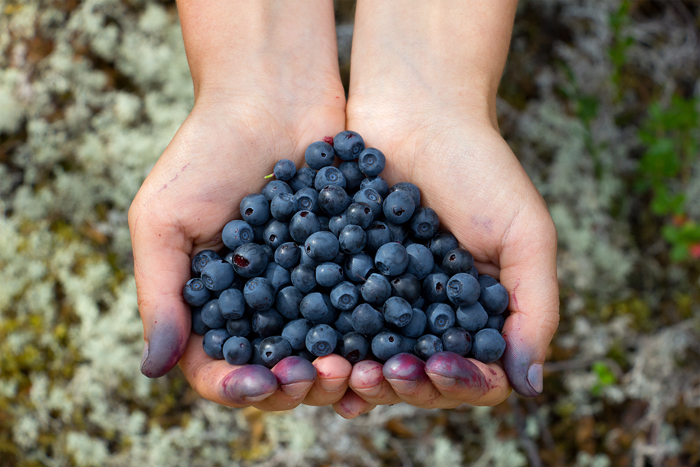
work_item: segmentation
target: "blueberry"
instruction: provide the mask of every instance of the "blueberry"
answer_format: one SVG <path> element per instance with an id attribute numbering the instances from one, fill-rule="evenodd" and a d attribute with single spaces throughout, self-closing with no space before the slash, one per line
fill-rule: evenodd
<path id="1" fill-rule="evenodd" d="M 316 287 L 315 271 L 315 267 L 304 265 L 300 265 L 292 270 L 291 277 L 292 284 L 300 291 L 303 293 L 308 293 Z"/>
<path id="2" fill-rule="evenodd" d="M 214 359 L 220 360 L 224 359 L 223 350 L 223 345 L 230 337 L 226 329 L 212 329 L 205 334 L 202 343 L 205 353 L 210 357 Z"/>
<path id="3" fill-rule="evenodd" d="M 417 341 L 414 347 L 414 354 L 423 360 L 428 360 L 433 355 L 443 351 L 443 342 L 439 337 L 429 334 L 425 334 L 417 339 Z"/>
<path id="4" fill-rule="evenodd" d="M 386 159 L 383 153 L 379 150 L 375 148 L 366 148 L 359 154 L 358 163 L 359 169 L 367 176 L 377 176 L 385 169 Z"/>
<path id="5" fill-rule="evenodd" d="M 366 230 L 373 222 L 375 215 L 373 210 L 369 204 L 362 202 L 354 202 L 347 207 L 346 215 L 348 224 L 357 225 Z"/>
<path id="6" fill-rule="evenodd" d="M 218 301 L 218 305 L 221 311 L 222 316 L 226 319 L 237 319 L 242 317 L 245 311 L 245 302 L 243 294 L 240 290 L 231 288 L 223 291 L 219 297 Z"/>
<path id="7" fill-rule="evenodd" d="M 283 222 L 288 222 L 298 210 L 298 204 L 296 196 L 294 194 L 286 193 L 282 193 L 275 196 L 271 202 L 270 207 L 270 211 L 273 218 Z"/>
<path id="8" fill-rule="evenodd" d="M 436 212 L 432 209 L 428 207 L 418 207 L 410 221 L 410 230 L 413 237 L 422 240 L 427 240 L 432 238 L 438 230 L 439 226 L 439 219 Z"/>
<path id="9" fill-rule="evenodd" d="M 351 201 L 345 190 L 339 186 L 335 185 L 328 185 L 320 190 L 318 197 L 318 204 L 321 210 L 331 216 L 339 215 L 347 208 Z"/>
<path id="10" fill-rule="evenodd" d="M 309 257 L 315 261 L 324 262 L 333 260 L 339 251 L 339 243 L 337 238 L 330 231 L 320 231 L 312 234 L 306 239 L 305 243 L 304 250 Z"/>
<path id="11" fill-rule="evenodd" d="M 202 322 L 207 326 L 212 329 L 221 328 L 226 325 L 226 318 L 223 317 L 221 311 L 219 307 L 219 299 L 213 299 L 208 302 L 202 307 L 201 316 Z"/>
<path id="12" fill-rule="evenodd" d="M 317 266 L 315 271 L 317 284 L 323 287 L 333 287 L 342 282 L 344 276 L 343 269 L 340 265 L 332 262 L 326 262 Z"/>
<path id="13" fill-rule="evenodd" d="M 318 266 L 318 265 L 322 263 L 313 259 L 309 256 L 308 255 L 304 247 L 300 247 L 301 255 L 300 264 L 310 266 L 314 268 Z"/>
<path id="14" fill-rule="evenodd" d="M 273 172 L 275 176 L 278 180 L 285 181 L 289 181 L 295 176 L 296 172 L 296 167 L 294 163 L 290 160 L 286 159 L 282 159 L 277 162 L 274 167 Z"/>
<path id="15" fill-rule="evenodd" d="M 458 306 L 468 306 L 473 304 L 478 300 L 481 290 L 477 279 L 466 273 L 457 273 L 450 278 L 447 284 L 447 298 L 453 303 Z"/>
<path id="16" fill-rule="evenodd" d="M 268 255 L 265 250 L 261 245 L 254 243 L 247 243 L 238 247 L 234 252 L 232 265 L 235 272 L 243 277 L 250 278 L 260 275 L 265 269 L 269 261 Z"/>
<path id="17" fill-rule="evenodd" d="M 314 182 L 314 186 L 317 191 L 321 191 L 325 187 L 329 185 L 335 185 L 345 189 L 346 185 L 346 182 L 343 174 L 338 168 L 331 166 L 329 167 L 324 167 L 318 171 Z"/>
<path id="18" fill-rule="evenodd" d="M 192 330 L 196 335 L 204 336 L 210 329 L 202 320 L 202 307 L 195 307 L 191 309 L 192 317 Z"/>
<path id="19" fill-rule="evenodd" d="M 329 229 L 337 238 L 339 235 L 343 228 L 348 225 L 348 222 L 346 212 L 341 214 L 333 217 L 329 220 Z"/>
<path id="20" fill-rule="evenodd" d="M 337 156 L 344 161 L 351 161 L 358 158 L 359 156 L 365 148 L 365 144 L 363 139 L 357 132 L 347 130 L 339 133 L 333 138 L 333 147 Z"/>
<path id="21" fill-rule="evenodd" d="M 509 301 L 509 296 L 507 291 L 504 286 L 497 282 L 492 284 L 488 279 L 481 280 L 484 278 L 489 278 L 495 282 L 495 279 L 483 275 L 479 277 L 479 282 L 481 286 L 481 291 L 478 299 L 488 314 L 494 315 L 501 314 L 507 309 Z"/>
<path id="22" fill-rule="evenodd" d="M 332 262 L 342 266 L 344 265 L 348 256 L 347 254 L 341 251 L 340 250 L 333 259 Z"/>
<path id="23" fill-rule="evenodd" d="M 300 312 L 300 304 L 304 296 L 302 292 L 294 286 L 289 286 L 280 290 L 277 294 L 274 305 L 277 311 L 285 318 L 289 320 L 297 319 Z"/>
<path id="24" fill-rule="evenodd" d="M 474 260 L 471 254 L 466 250 L 462 248 L 456 248 L 447 252 L 444 257 L 442 263 L 442 268 L 448 275 L 452 276 L 459 273 L 465 273 L 474 266 Z"/>
<path id="25" fill-rule="evenodd" d="M 352 316 L 353 327 L 355 331 L 365 336 L 370 337 L 375 335 L 381 331 L 385 324 L 383 316 L 380 312 L 367 303 L 358 305 L 353 311 Z"/>
<path id="26" fill-rule="evenodd" d="M 183 290 L 183 297 L 187 303 L 193 306 L 202 306 L 208 302 L 210 298 L 210 291 L 206 288 L 201 278 L 193 278 L 187 282 Z"/>
<path id="27" fill-rule="evenodd" d="M 428 247 L 434 256 L 435 260 L 442 263 L 444 257 L 448 251 L 458 248 L 459 244 L 455 236 L 450 231 L 439 231 L 429 240 Z"/>
<path id="28" fill-rule="evenodd" d="M 265 363 L 262 359 L 260 351 L 260 345 L 262 342 L 263 338 L 259 337 L 252 340 L 251 344 L 253 348 L 253 353 L 251 358 L 249 362 L 250 364 L 265 365 Z"/>
<path id="29" fill-rule="evenodd" d="M 328 295 L 315 292 L 305 296 L 300 303 L 300 311 L 303 317 L 309 320 L 315 324 L 333 324 L 337 318 L 337 310 L 333 307 Z"/>
<path id="30" fill-rule="evenodd" d="M 358 283 L 366 280 L 370 275 L 374 273 L 374 259 L 362 252 L 348 257 L 345 263 L 345 275 L 350 281 Z"/>
<path id="31" fill-rule="evenodd" d="M 291 321 L 284 326 L 281 335 L 288 340 L 293 350 L 300 350 L 305 348 L 305 344 L 306 336 L 313 325 L 309 320 L 301 318 Z"/>
<path id="32" fill-rule="evenodd" d="M 343 311 L 338 317 L 334 324 L 333 323 L 334 328 L 344 335 L 350 332 L 354 332 L 354 329 L 352 321 L 352 311 Z"/>
<path id="33" fill-rule="evenodd" d="M 420 297 L 422 289 L 421 282 L 416 277 L 411 274 L 404 274 L 391 280 L 392 296 L 401 297 L 409 303 L 412 304 Z"/>
<path id="34" fill-rule="evenodd" d="M 348 254 L 356 254 L 362 251 L 366 244 L 367 236 L 364 230 L 358 225 L 347 225 L 340 233 L 338 238 L 340 250 Z"/>
<path id="35" fill-rule="evenodd" d="M 297 244 L 293 242 L 286 242 L 277 247 L 274 254 L 274 261 L 282 267 L 286 269 L 291 269 L 298 265 L 301 257 L 301 250 Z"/>
<path id="36" fill-rule="evenodd" d="M 396 191 L 403 191 L 409 194 L 412 198 L 416 207 L 420 206 L 421 197 L 419 188 L 412 183 L 406 182 L 399 182 L 391 187 L 389 190 L 389 194 L 390 194 Z"/>
<path id="37" fill-rule="evenodd" d="M 335 152 L 334 147 L 327 143 L 322 141 L 312 142 L 306 149 L 305 154 L 305 161 L 307 165 L 313 169 L 318 170 L 322 168 L 333 164 L 335 157 Z"/>
<path id="38" fill-rule="evenodd" d="M 491 363 L 499 359 L 503 355 L 506 345 L 505 341 L 501 335 L 497 330 L 490 328 L 479 330 L 474 336 L 471 349 L 475 359 L 483 363 Z"/>
<path id="39" fill-rule="evenodd" d="M 429 302 L 443 302 L 447 300 L 447 284 L 450 277 L 443 273 L 431 273 L 423 280 L 423 295 Z"/>
<path id="40" fill-rule="evenodd" d="M 358 191 L 357 191 L 353 197 L 353 201 L 356 203 L 365 203 L 371 207 L 374 217 L 378 218 L 382 213 L 383 215 L 382 208 L 383 197 L 375 190 L 371 188 L 362 188 Z"/>
<path id="41" fill-rule="evenodd" d="M 236 336 L 231 336 L 224 344 L 222 349 L 225 360 L 232 365 L 242 365 L 247 363 L 252 356 L 252 351 L 253 351 L 251 343 L 244 337 Z"/>
<path id="42" fill-rule="evenodd" d="M 288 184 L 283 181 L 277 180 L 269 181 L 261 191 L 261 194 L 265 197 L 268 202 L 271 202 L 277 195 L 285 193 L 288 194 L 293 194 L 293 190 Z"/>
<path id="43" fill-rule="evenodd" d="M 476 332 L 485 327 L 489 318 L 488 315 L 480 303 L 477 302 L 469 306 L 459 307 L 456 311 L 456 321 L 459 326 L 470 332 Z"/>
<path id="44" fill-rule="evenodd" d="M 372 353 L 380 360 L 385 361 L 402 351 L 402 340 L 400 335 L 392 332 L 385 331 L 379 333 L 372 338 L 371 347 Z"/>
<path id="45" fill-rule="evenodd" d="M 247 281 L 243 289 L 243 293 L 246 304 L 254 310 L 265 310 L 272 307 L 275 297 L 275 288 L 269 280 L 263 277 L 254 277 Z"/>
<path id="46" fill-rule="evenodd" d="M 361 183 L 360 190 L 369 188 L 374 189 L 383 199 L 387 197 L 389 190 L 388 184 L 385 179 L 379 176 L 366 177 Z"/>
<path id="47" fill-rule="evenodd" d="M 252 325 L 250 317 L 243 317 L 238 319 L 233 319 L 227 320 L 226 327 L 228 333 L 232 336 L 236 336 L 245 337 L 249 335 L 252 331 Z"/>
<path id="48" fill-rule="evenodd" d="M 244 221 L 251 225 L 264 225 L 269 219 L 270 215 L 269 206 L 269 202 L 265 196 L 261 194 L 252 194 L 244 197 L 240 204 L 240 212 Z"/>
<path id="49" fill-rule="evenodd" d="M 455 313 L 449 305 L 442 303 L 433 303 L 426 309 L 427 327 L 430 333 L 440 336 L 448 329 L 454 326 L 456 321 Z"/>
<path id="50" fill-rule="evenodd" d="M 423 245 L 415 243 L 406 247 L 406 250 L 409 256 L 409 261 L 406 272 L 415 276 L 418 280 L 422 280 L 431 273 L 434 265 L 434 259 L 430 250 Z"/>
<path id="51" fill-rule="evenodd" d="M 305 210 L 310 211 L 318 215 L 320 211 L 318 198 L 319 192 L 313 188 L 309 187 L 307 188 L 303 188 L 294 194 L 296 200 L 297 206 L 299 210 Z"/>
<path id="52" fill-rule="evenodd" d="M 220 260 L 221 258 L 217 253 L 212 250 L 202 250 L 196 254 L 193 258 L 191 262 L 191 270 L 194 275 L 199 276 L 202 270 L 207 264 L 213 260 Z"/>
<path id="53" fill-rule="evenodd" d="M 469 353 L 472 343 L 471 335 L 464 329 L 459 327 L 452 327 L 444 332 L 441 339 L 444 351 L 452 352 L 464 357 Z"/>
<path id="54" fill-rule="evenodd" d="M 359 188 L 362 180 L 365 178 L 364 174 L 360 171 L 358 163 L 354 161 L 348 161 L 346 162 L 342 162 L 338 167 L 345 177 L 346 181 L 346 188 L 345 188 L 348 193 L 352 193 L 356 192 Z"/>
<path id="55" fill-rule="evenodd" d="M 260 344 L 260 355 L 266 367 L 272 368 L 283 359 L 292 355 L 292 349 L 290 343 L 286 339 L 279 335 L 266 337 Z"/>
<path id="56" fill-rule="evenodd" d="M 254 231 L 250 224 L 241 220 L 234 220 L 228 223 L 227 223 L 222 232 L 222 241 L 229 249 L 234 250 L 239 246 L 245 243 L 254 242 Z"/>
<path id="57" fill-rule="evenodd" d="M 265 245 L 261 245 L 263 249 L 263 250 L 266 255 L 268 259 L 268 263 L 273 262 L 274 262 L 274 251 L 269 245 L 263 244 Z"/>
<path id="58" fill-rule="evenodd" d="M 365 247 L 365 250 L 374 255 L 380 247 L 385 244 L 391 242 L 391 233 L 385 222 L 375 221 L 366 229 L 367 239 Z"/>
<path id="59" fill-rule="evenodd" d="M 406 249 L 399 243 L 392 242 L 381 246 L 377 251 L 375 255 L 375 265 L 378 271 L 383 275 L 393 277 L 400 275 L 405 271 L 408 265 L 408 255 Z"/>
<path id="60" fill-rule="evenodd" d="M 363 336 L 356 332 L 350 332 L 345 334 L 338 344 L 340 355 L 353 364 L 363 360 L 366 358 L 370 350 L 370 342 Z"/>
<path id="61" fill-rule="evenodd" d="M 231 264 L 223 260 L 213 260 L 204 267 L 201 274 L 201 278 L 207 289 L 214 291 L 220 291 L 229 288 L 233 282 L 234 278 L 234 270 Z"/>
<path id="62" fill-rule="evenodd" d="M 283 287 L 291 284 L 291 276 L 289 271 L 278 264 L 274 262 L 270 262 L 267 266 L 261 277 L 263 277 L 269 281 L 274 288 L 275 294 Z"/>
<path id="63" fill-rule="evenodd" d="M 404 326 L 400 330 L 403 335 L 407 337 L 413 338 L 417 338 L 421 336 L 425 332 L 427 324 L 427 319 L 425 314 L 422 310 L 417 308 L 413 308 L 411 318 L 409 322 Z"/>
<path id="64" fill-rule="evenodd" d="M 300 244 L 304 243 L 311 234 L 321 231 L 321 226 L 317 217 L 313 212 L 306 210 L 300 210 L 292 218 L 289 224 L 289 232 L 292 238 L 296 243 Z"/>
<path id="65" fill-rule="evenodd" d="M 315 178 L 317 171 L 309 167 L 303 167 L 297 171 L 296 175 L 288 182 L 289 186 L 293 189 L 295 193 L 302 189 L 306 187 L 313 187 Z"/>
<path id="66" fill-rule="evenodd" d="M 413 314 L 411 306 L 407 301 L 399 297 L 391 297 L 385 301 L 383 308 L 384 317 L 386 322 L 400 328 L 406 326 L 411 321 Z"/>
<path id="67" fill-rule="evenodd" d="M 270 309 L 254 312 L 251 321 L 253 331 L 263 338 L 281 334 L 284 324 L 284 318 L 274 309 L 270 308 Z"/>
<path id="68" fill-rule="evenodd" d="M 291 240 L 289 233 L 288 224 L 275 220 L 271 220 L 266 226 L 264 233 L 264 240 L 266 245 L 270 247 L 273 251 L 282 244 Z"/>
<path id="69" fill-rule="evenodd" d="M 466 271 L 466 272 L 478 280 L 479 276 L 478 272 L 476 267 L 473 267 Z"/>
<path id="70" fill-rule="evenodd" d="M 415 210 L 415 203 L 412 197 L 407 192 L 401 191 L 395 191 L 387 196 L 384 200 L 383 205 L 383 212 L 387 220 L 395 224 L 402 224 L 409 221 Z"/>
<path id="71" fill-rule="evenodd" d="M 505 318 L 502 313 L 498 315 L 489 315 L 485 327 L 494 329 L 501 333 L 505 322 Z"/>
<path id="72" fill-rule="evenodd" d="M 391 295 L 391 286 L 387 278 L 382 275 L 374 273 L 370 275 L 362 286 L 361 290 L 362 296 L 366 302 L 378 306 L 384 303 Z"/>
<path id="73" fill-rule="evenodd" d="M 356 286 L 350 282 L 345 281 L 336 285 L 333 289 L 330 294 L 331 303 L 338 309 L 342 311 L 353 311 L 359 301 L 360 293 Z"/>
<path id="74" fill-rule="evenodd" d="M 404 224 L 395 224 L 390 222 L 386 222 L 387 227 L 389 230 L 392 242 L 396 242 L 402 244 L 407 240 L 408 234 L 408 230 Z"/>
<path id="75" fill-rule="evenodd" d="M 310 352 L 304 347 L 305 348 L 295 351 L 293 351 L 293 355 L 297 356 L 306 360 L 313 363 L 316 359 L 316 356 L 314 355 Z"/>
<path id="76" fill-rule="evenodd" d="M 337 345 L 337 336 L 335 330 L 330 326 L 326 324 L 319 324 L 310 329 L 306 336 L 305 342 L 307 350 L 317 357 L 321 357 L 331 354 L 335 349 Z"/>

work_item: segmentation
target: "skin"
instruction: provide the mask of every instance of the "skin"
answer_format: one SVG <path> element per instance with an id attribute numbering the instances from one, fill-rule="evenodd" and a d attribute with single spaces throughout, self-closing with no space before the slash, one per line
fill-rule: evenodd
<path id="1" fill-rule="evenodd" d="M 496 115 L 496 92 L 507 54 L 516 2 L 439 0 L 406 4 L 404 0 L 358 1 L 353 44 L 350 92 L 346 109 L 338 71 L 332 2 L 231 2 L 210 0 L 204 8 L 190 0 L 181 0 L 178 4 L 195 91 L 195 107 L 142 186 L 129 212 L 139 304 L 146 344 L 142 372 L 149 377 L 161 377 L 177 363 L 194 389 L 204 398 L 233 407 L 253 405 L 263 410 L 287 410 L 299 404 L 330 405 L 344 418 L 353 418 L 379 405 L 403 402 L 426 408 L 452 408 L 461 404 L 496 405 L 513 390 L 531 397 L 542 392 L 542 362 L 559 320 L 556 272 L 556 232 L 543 200 L 498 131 Z M 240 217 L 237 205 L 244 196 L 262 189 L 264 177 L 279 158 L 293 159 L 300 168 L 306 145 L 347 128 L 356 131 L 387 156 L 386 178 L 390 185 L 405 180 L 421 188 L 423 204 L 441 213 L 441 228 L 450 230 L 473 255 L 479 272 L 498 277 L 510 294 L 510 313 L 503 333 L 508 345 L 502 361 L 486 365 L 445 351 L 424 362 L 411 355 L 397 355 L 384 364 L 366 361 L 351 365 L 337 354 L 317 359 L 312 366 L 300 359 L 284 360 L 271 370 L 256 365 L 232 366 L 204 355 L 200 336 L 190 335 L 190 313 L 180 294 L 189 276 L 189 262 L 196 251 L 221 248 L 220 231 L 229 220 Z"/>

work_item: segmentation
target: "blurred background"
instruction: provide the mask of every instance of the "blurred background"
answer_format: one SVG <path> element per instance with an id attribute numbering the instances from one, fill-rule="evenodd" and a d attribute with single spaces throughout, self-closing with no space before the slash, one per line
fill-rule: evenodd
<path id="1" fill-rule="evenodd" d="M 428 411 L 405 406 L 381 407 L 361 418 L 345 422 L 329 408 L 303 407 L 287 413 L 262 413 L 254 409 L 232 410 L 198 399 L 177 369 L 163 379 L 149 380 L 141 375 L 142 327 L 137 311 L 127 212 L 138 187 L 194 104 L 175 2 L 155 0 L 0 0 L 0 466 L 250 466 L 539 466 L 700 466 L 700 23 L 700 3 L 686 0 L 521 0 L 498 102 L 500 129 L 548 203 L 558 230 L 562 318 L 545 366 L 544 394 L 531 400 L 514 395 L 497 407 Z M 336 1 L 341 68 L 347 84 L 354 2 Z"/>

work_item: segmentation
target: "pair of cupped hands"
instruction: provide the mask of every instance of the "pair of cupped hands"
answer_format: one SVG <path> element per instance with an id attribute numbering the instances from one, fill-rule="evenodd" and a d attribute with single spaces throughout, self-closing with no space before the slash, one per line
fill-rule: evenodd
<path id="1" fill-rule="evenodd" d="M 525 397 L 542 393 L 542 368 L 547 348 L 558 324 L 558 290 L 556 274 L 556 233 L 545 203 L 497 129 L 494 99 L 474 100 L 475 105 L 465 105 L 465 98 L 447 96 L 449 89 L 432 89 L 423 82 L 412 82 L 409 75 L 397 79 L 353 80 L 347 102 L 339 76 L 317 74 L 311 79 L 302 75 L 266 75 L 242 90 L 231 86 L 196 86 L 195 107 L 144 182 L 128 212 L 132 238 L 139 309 L 144 325 L 145 346 L 141 371 L 148 377 L 161 377 L 177 364 L 199 396 L 229 407 L 253 406 L 263 411 L 288 410 L 300 404 L 319 406 L 330 405 L 344 418 L 353 418 L 378 406 L 403 402 L 422 408 L 453 408 L 462 404 L 495 405 L 507 398 L 512 388 Z M 287 157 L 302 167 L 306 145 L 348 129 L 361 134 L 367 146 L 379 148 L 388 159 L 383 176 L 390 185 L 404 180 L 420 187 L 423 205 L 432 207 L 440 216 L 441 229 L 450 230 L 473 256 L 479 273 L 497 277 L 510 293 L 510 314 L 502 330 L 507 346 L 502 360 L 488 365 L 447 352 L 436 355 L 427 363 L 412 355 L 400 354 L 384 364 L 366 360 L 353 365 L 335 353 L 312 362 L 290 356 L 271 369 L 256 365 L 232 366 L 223 360 L 213 360 L 202 350 L 202 338 L 191 332 L 191 313 L 181 294 L 190 273 L 190 259 L 204 248 L 222 251 L 221 230 L 227 222 L 240 217 L 239 204 L 243 196 L 260 191 L 277 160 Z"/>

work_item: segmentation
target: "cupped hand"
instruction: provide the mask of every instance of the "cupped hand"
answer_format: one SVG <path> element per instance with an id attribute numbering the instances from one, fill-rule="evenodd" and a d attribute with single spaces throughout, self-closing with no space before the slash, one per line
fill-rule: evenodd
<path id="1" fill-rule="evenodd" d="M 220 235 L 225 223 L 240 217 L 239 204 L 244 196 L 261 190 L 277 159 L 289 158 L 301 167 L 305 147 L 315 140 L 334 135 L 344 129 L 344 98 L 341 88 L 327 93 L 330 99 L 292 101 L 291 94 L 274 99 L 237 96 L 228 100 L 225 93 L 199 94 L 195 107 L 144 182 L 130 209 L 129 222 L 132 238 L 139 310 L 144 324 L 145 346 L 141 370 L 148 377 L 161 377 L 178 363 L 190 384 L 204 398 L 232 407 L 253 405 L 264 410 L 282 410 L 294 407 L 303 401 L 313 405 L 333 404 L 344 394 L 351 368 L 347 361 L 337 356 L 330 356 L 311 363 L 299 357 L 288 357 L 270 370 L 258 365 L 231 366 L 226 361 L 209 358 L 202 349 L 202 337 L 190 333 L 191 312 L 182 295 L 183 286 L 190 277 L 190 262 L 194 254 L 204 249 L 224 252 Z"/>
<path id="2" fill-rule="evenodd" d="M 440 216 L 440 228 L 451 231 L 463 246 L 472 253 L 479 273 L 492 275 L 500 280 L 510 294 L 509 313 L 502 332 L 507 346 L 501 361 L 486 364 L 447 352 L 436 354 L 425 362 L 412 355 L 400 354 L 382 364 L 366 361 L 355 364 L 350 379 L 353 394 L 335 404 L 336 411 L 347 418 L 369 411 L 374 405 L 393 404 L 402 401 L 422 408 L 452 408 L 464 403 L 475 405 L 495 405 L 504 400 L 514 388 L 520 395 L 535 396 L 542 392 L 542 368 L 547 348 L 558 325 L 558 284 L 556 274 L 556 232 L 545 203 L 497 129 L 493 112 L 449 104 L 449 99 L 436 106 L 429 91 L 423 95 L 408 92 L 399 97 L 401 82 L 397 80 L 386 88 L 377 87 L 378 94 L 358 92 L 348 103 L 348 128 L 360 132 L 367 144 L 383 151 L 387 159 L 384 175 L 390 185 L 402 181 L 412 182 L 421 189 L 421 205 L 433 208 Z M 412 91 L 422 91 L 417 85 Z"/>

